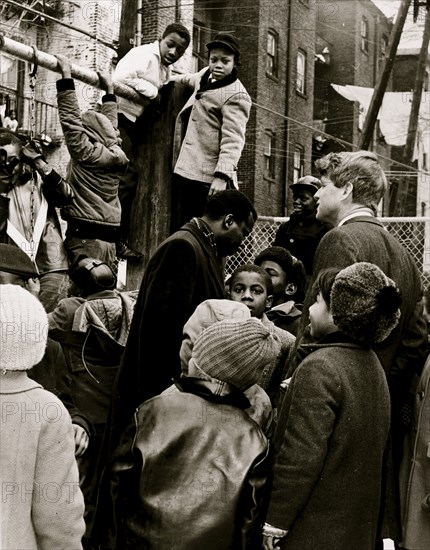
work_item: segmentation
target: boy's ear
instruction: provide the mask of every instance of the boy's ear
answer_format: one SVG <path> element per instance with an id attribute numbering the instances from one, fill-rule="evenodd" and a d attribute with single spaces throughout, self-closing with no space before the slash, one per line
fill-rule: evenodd
<path id="1" fill-rule="evenodd" d="M 273 299 L 273 295 L 269 295 L 268 297 L 267 295 L 266 302 L 266 309 L 270 309 L 272 306 Z"/>
<path id="2" fill-rule="evenodd" d="M 227 214 L 224 219 L 224 224 L 227 229 L 229 229 L 234 222 L 234 219 L 233 214 Z"/>
<path id="3" fill-rule="evenodd" d="M 297 285 L 294 283 L 288 283 L 286 286 L 285 290 L 285 294 L 290 296 L 295 294 L 297 291 Z"/>

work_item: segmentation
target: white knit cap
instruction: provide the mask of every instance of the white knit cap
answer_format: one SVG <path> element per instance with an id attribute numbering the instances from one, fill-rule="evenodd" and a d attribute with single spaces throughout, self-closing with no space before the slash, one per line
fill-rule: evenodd
<path id="1" fill-rule="evenodd" d="M 48 331 L 48 320 L 46 312 L 40 302 L 26 290 L 16 285 L 6 284 L 0 286 L 0 371 L 17 371 L 30 369 L 40 361 L 45 353 Z"/>

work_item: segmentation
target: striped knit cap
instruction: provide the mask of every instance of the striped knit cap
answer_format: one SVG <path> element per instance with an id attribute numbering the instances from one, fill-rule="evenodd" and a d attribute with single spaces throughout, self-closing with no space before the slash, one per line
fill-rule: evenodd
<path id="1" fill-rule="evenodd" d="M 192 356 L 198 367 L 209 376 L 218 380 L 230 383 L 243 391 L 259 381 L 261 372 L 265 365 L 276 358 L 279 350 L 279 345 L 271 330 L 262 324 L 260 320 L 255 318 L 251 318 L 244 320 L 225 320 L 217 322 L 204 330 L 197 339 L 194 345 Z"/>
<path id="2" fill-rule="evenodd" d="M 48 330 L 48 320 L 47 315 L 41 303 L 31 294 L 20 286 L 10 284 L 0 285 L 0 371 L 18 371 L 30 369 L 41 360 L 45 352 Z"/>

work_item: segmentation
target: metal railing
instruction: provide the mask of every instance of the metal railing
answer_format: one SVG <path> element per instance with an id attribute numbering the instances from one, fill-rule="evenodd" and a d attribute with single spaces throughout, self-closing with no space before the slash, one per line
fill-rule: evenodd
<path id="1" fill-rule="evenodd" d="M 430 286 L 430 219 L 425 217 L 407 218 L 399 218 L 387 217 L 385 218 L 379 218 L 389 232 L 399 240 L 410 252 L 423 276 L 423 281 L 426 286 Z M 252 263 L 257 254 L 267 247 L 273 244 L 277 230 L 282 223 L 288 220 L 288 218 L 274 217 L 267 217 L 261 216 L 257 221 L 252 232 L 244 241 L 241 247 L 237 253 L 227 259 L 226 268 L 226 273 L 231 273 L 237 267 L 245 263 Z"/>

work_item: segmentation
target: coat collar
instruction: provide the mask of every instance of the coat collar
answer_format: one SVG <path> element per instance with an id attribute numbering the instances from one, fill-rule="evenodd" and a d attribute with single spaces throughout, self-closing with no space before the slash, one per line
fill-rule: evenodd
<path id="1" fill-rule="evenodd" d="M 26 371 L 7 371 L 6 373 L 0 372 L 0 394 L 12 394 L 25 392 L 37 388 L 42 388 L 42 386 L 33 380 L 29 378 Z"/>
<path id="2" fill-rule="evenodd" d="M 311 353 L 320 349 L 331 347 L 341 347 L 353 349 L 371 349 L 357 342 L 357 341 L 346 335 L 340 331 L 336 331 L 327 335 L 323 337 L 319 340 L 315 342 L 303 344 L 302 343 L 299 347 L 302 353 L 300 353 L 301 358 L 303 361 L 303 358 Z"/>
<path id="3" fill-rule="evenodd" d="M 349 225 L 350 223 L 363 222 L 372 224 L 377 225 L 381 227 L 383 227 L 383 225 L 379 220 L 374 217 L 370 216 L 358 216 L 349 219 L 344 222 L 340 227 L 344 225 Z"/>
<path id="4" fill-rule="evenodd" d="M 207 380 L 189 377 L 181 377 L 183 378 L 173 380 L 175 385 L 181 392 L 193 394 L 212 402 L 220 404 L 235 406 L 241 409 L 246 409 L 250 407 L 250 402 L 243 392 L 231 384 L 213 379 Z"/>
<path id="5" fill-rule="evenodd" d="M 196 99 L 199 99 L 201 93 L 207 91 L 221 88 L 233 83 L 237 80 L 237 72 L 235 67 L 232 72 L 227 76 L 221 80 L 213 81 L 209 83 L 208 78 L 209 80 L 210 73 L 209 69 L 204 73 L 201 79 L 200 83 L 200 87 L 196 95 Z"/>

